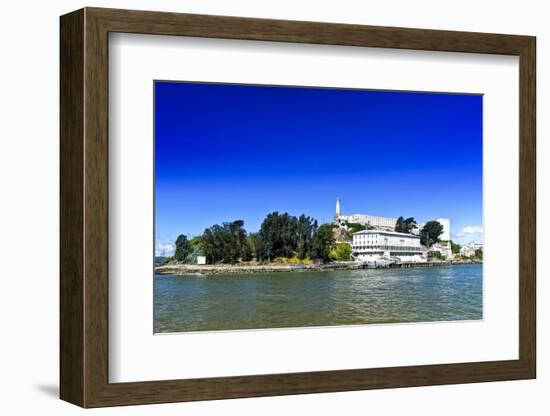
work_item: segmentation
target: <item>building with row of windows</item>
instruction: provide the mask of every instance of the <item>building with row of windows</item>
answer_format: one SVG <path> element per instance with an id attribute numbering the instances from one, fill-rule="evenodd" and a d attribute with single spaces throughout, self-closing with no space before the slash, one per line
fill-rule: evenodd
<path id="1" fill-rule="evenodd" d="M 418 224 L 418 228 L 414 229 L 411 234 L 394 232 L 397 218 L 382 217 L 364 214 L 343 215 L 341 211 L 341 203 L 338 197 L 336 201 L 335 223 L 345 227 L 345 223 L 357 223 L 362 225 L 369 226 L 369 230 L 361 231 L 353 234 L 352 250 L 357 261 L 377 261 L 381 259 L 391 259 L 395 261 L 412 262 L 425 262 L 428 255 L 427 249 L 423 248 L 420 242 L 419 232 L 424 224 Z M 449 259 L 453 257 L 450 244 L 451 236 L 450 219 L 438 218 L 436 221 L 442 225 L 443 231 L 440 237 L 440 242 L 432 246 L 430 251 L 437 251 L 445 258 Z"/>
<path id="2" fill-rule="evenodd" d="M 426 260 L 420 241 L 420 237 L 415 235 L 381 230 L 366 230 L 353 233 L 352 249 L 353 255 L 355 260 L 365 262 L 375 262 L 384 259 L 400 262 L 425 262 Z"/>
<path id="3" fill-rule="evenodd" d="M 356 223 L 364 225 L 368 225 L 377 228 L 390 230 L 394 230 L 398 218 L 393 218 L 369 215 L 365 214 L 341 215 L 341 206 L 339 198 L 336 199 L 336 211 L 334 219 L 336 223 L 343 224 L 347 222 L 350 223 Z"/>
<path id="4" fill-rule="evenodd" d="M 391 231 L 395 230 L 397 218 L 386 217 L 363 214 L 342 215 L 341 210 L 341 203 L 338 197 L 336 200 L 336 210 L 334 218 L 336 224 L 342 225 L 346 223 L 356 223 L 384 230 Z M 443 231 L 440 237 L 441 241 L 451 241 L 451 227 L 450 220 L 445 218 L 438 218 L 436 221 L 442 225 Z M 425 225 L 420 223 L 417 228 L 412 231 L 413 234 L 419 234 L 420 229 Z"/>

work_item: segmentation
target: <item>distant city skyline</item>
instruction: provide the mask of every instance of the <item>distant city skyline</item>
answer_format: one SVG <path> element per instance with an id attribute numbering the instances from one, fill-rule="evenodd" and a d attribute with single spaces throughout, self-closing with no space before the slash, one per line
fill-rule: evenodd
<path id="1" fill-rule="evenodd" d="M 157 254 L 171 254 L 174 241 L 178 234 L 199 235 L 210 225 L 241 219 L 249 232 L 257 232 L 264 217 L 274 211 L 309 215 L 321 222 L 332 222 L 335 199 L 339 196 L 344 214 L 366 214 L 389 217 L 414 217 L 419 222 L 440 218 L 450 218 L 452 239 L 462 244 L 482 239 L 482 95 L 402 92 L 173 82 L 155 82 L 155 243 Z"/>

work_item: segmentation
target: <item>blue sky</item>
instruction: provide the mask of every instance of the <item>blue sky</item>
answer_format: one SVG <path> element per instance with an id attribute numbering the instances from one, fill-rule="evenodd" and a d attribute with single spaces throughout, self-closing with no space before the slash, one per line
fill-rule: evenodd
<path id="1" fill-rule="evenodd" d="M 441 217 L 450 219 L 453 239 L 460 242 L 481 239 L 482 213 L 482 95 L 474 95 L 310 88 L 174 82 L 155 82 L 155 214 L 157 254 L 170 254 L 173 241 L 181 233 L 194 237 L 213 224 L 242 219 L 248 231 L 256 231 L 267 213 L 274 211 L 311 215 L 321 222 L 330 222 L 334 214 L 336 196 L 340 197 L 344 214 L 363 213 L 390 217 L 413 216 L 420 222 Z"/>

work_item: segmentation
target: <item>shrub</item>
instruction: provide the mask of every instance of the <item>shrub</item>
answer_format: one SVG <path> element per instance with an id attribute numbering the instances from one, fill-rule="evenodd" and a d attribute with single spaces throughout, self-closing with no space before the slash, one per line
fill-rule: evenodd
<path id="1" fill-rule="evenodd" d="M 288 264 L 296 265 L 301 264 L 302 264 L 302 260 L 297 257 L 298 256 L 294 256 L 288 259 Z"/>
<path id="2" fill-rule="evenodd" d="M 351 257 L 352 250 L 350 245 L 346 243 L 342 243 L 337 245 L 338 246 L 331 250 L 330 255 L 331 259 L 338 261 L 348 261 L 352 258 Z"/>

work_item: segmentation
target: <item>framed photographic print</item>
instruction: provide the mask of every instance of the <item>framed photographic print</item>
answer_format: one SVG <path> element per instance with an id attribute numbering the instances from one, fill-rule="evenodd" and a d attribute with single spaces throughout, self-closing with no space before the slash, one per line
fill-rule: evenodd
<path id="1" fill-rule="evenodd" d="M 536 202 L 535 185 L 535 37 L 90 8 L 61 16 L 61 399 L 85 407 L 92 407 L 525 379 L 536 376 L 535 292 Z"/>

